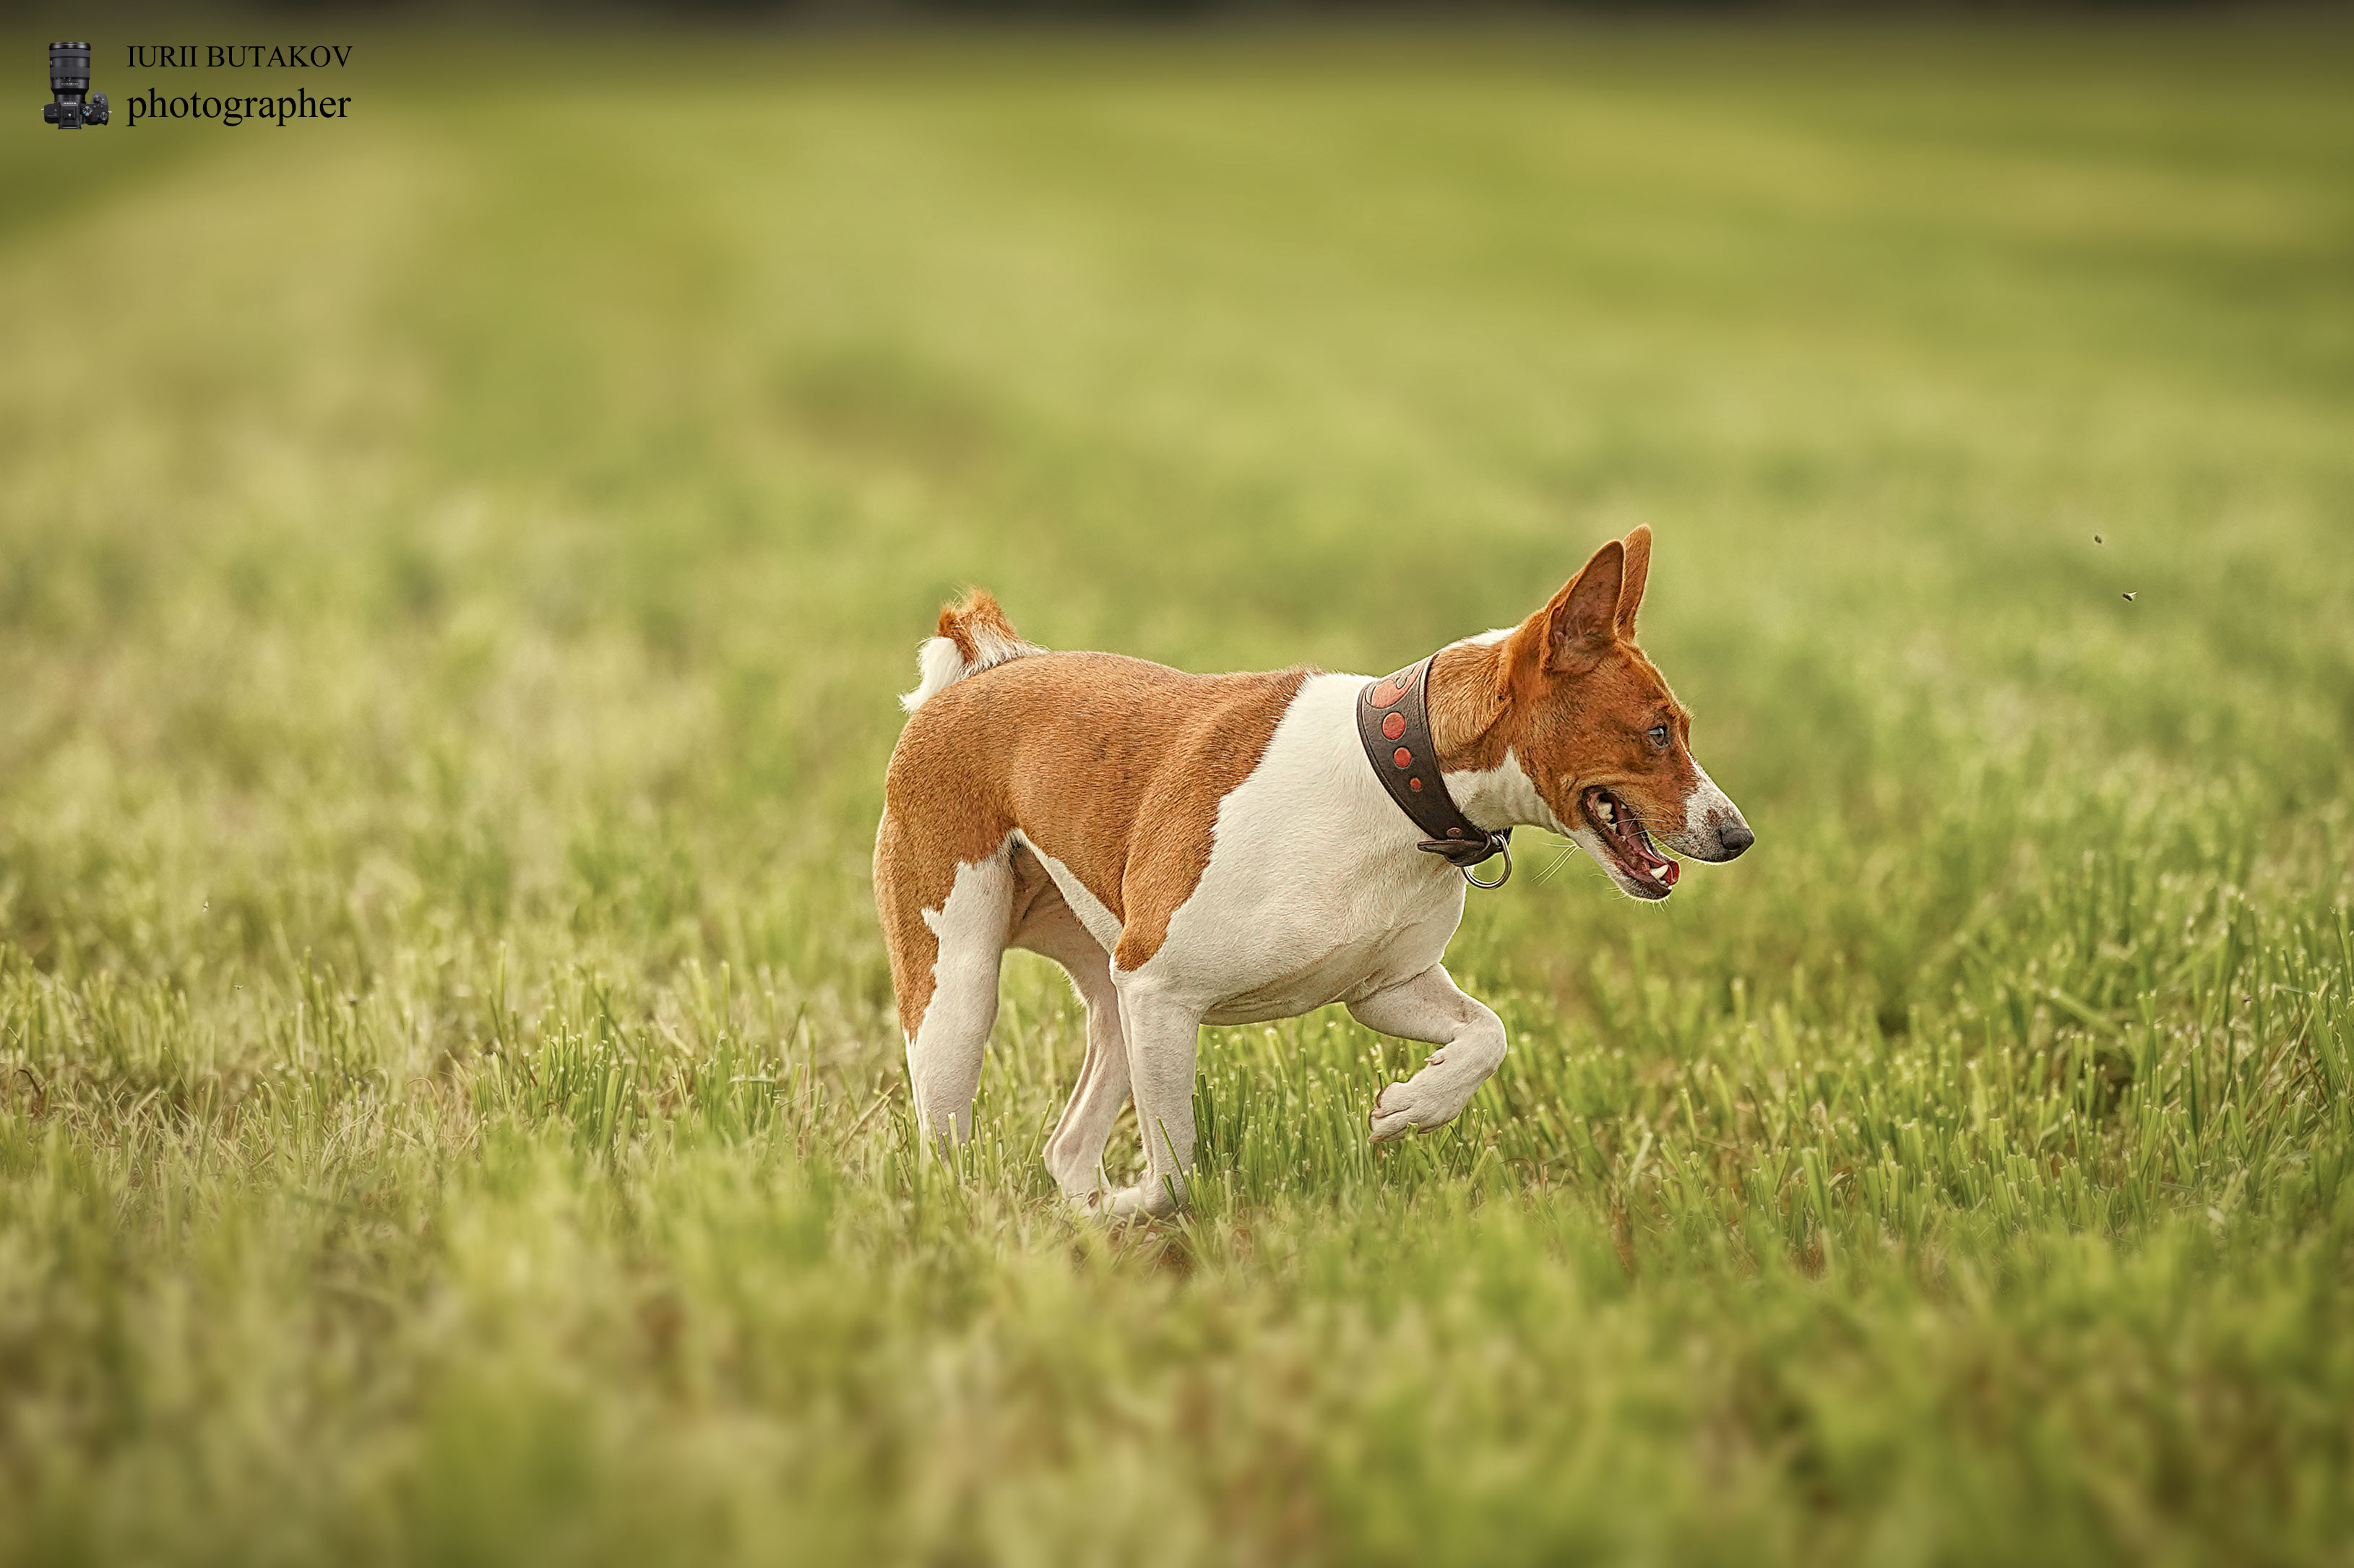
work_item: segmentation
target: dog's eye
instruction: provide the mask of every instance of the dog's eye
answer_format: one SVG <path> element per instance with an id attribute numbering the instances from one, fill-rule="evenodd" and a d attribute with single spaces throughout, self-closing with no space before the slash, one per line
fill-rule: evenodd
<path id="1" fill-rule="evenodd" d="M 1662 749 L 1666 748 L 1670 740 L 1670 731 L 1667 726 L 1659 725 L 1651 727 L 1647 733 L 1647 736 L 1652 745 Z"/>

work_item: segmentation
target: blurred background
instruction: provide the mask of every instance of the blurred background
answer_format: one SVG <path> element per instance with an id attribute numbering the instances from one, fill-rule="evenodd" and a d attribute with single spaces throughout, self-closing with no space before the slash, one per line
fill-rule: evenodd
<path id="1" fill-rule="evenodd" d="M 859 879 L 911 643 L 961 584 L 991 586 L 1031 637 L 1208 667 L 1389 668 L 1449 637 L 1521 618 L 1606 536 L 1648 521 L 1661 541 L 1649 644 L 1698 715 L 1702 758 L 1836 870 L 1812 917 L 1852 907 L 1855 966 L 1924 884 L 1916 835 L 1985 768 L 2152 768 L 2258 791 L 2235 816 L 2280 823 L 2338 787 L 2354 690 L 2343 611 L 2349 322 L 2344 30 L 2332 16 L 2239 13 L 2113 20 L 1282 26 L 1102 31 L 363 29 L 339 71 L 133 70 L 101 39 L 101 90 L 349 90 L 349 120 L 287 125 L 170 122 L 36 136 L 28 45 L 25 124 L 5 154 L 20 374 L 5 397 L 16 919 L 27 949 L 160 942 L 363 948 L 371 922 L 428 908 L 537 921 L 681 954 L 748 921 L 762 958 L 812 941 L 871 998 L 880 982 Z M 133 909 L 99 892 L 88 868 L 122 856 L 217 896 Z M 841 909 L 811 932 L 768 890 L 806 872 Z M 1918 987 L 1902 955 L 1872 981 L 1893 1019 Z M 2084 791 L 2020 787 L 2020 810 L 2056 812 Z M 1988 866 L 1935 895 L 1966 907 Z"/>
<path id="2" fill-rule="evenodd" d="M 930 1561 L 1687 1558 L 2314 1559 L 2347 1538 L 2349 1123 L 2319 998 L 2343 997 L 2354 652 L 2354 39 L 2342 9 L 1622 7 L 1468 13 L 1181 4 L 714 5 L 675 10 L 285 6 L 189 16 L 8 6 L 16 114 L 0 149 L 0 1489 L 23 1560 L 760 1554 L 764 1542 Z M 983 1106 L 992 1155 L 944 1192 L 914 1166 L 866 865 L 897 705 L 940 600 L 981 583 L 1032 640 L 1211 668 L 1388 669 L 1539 606 L 1602 540 L 1641 522 L 1658 536 L 1642 634 L 1759 845 L 1637 912 L 1588 864 L 1532 842 L 1510 890 L 1475 899 L 1452 964 L 1516 1029 L 1513 1062 L 1458 1131 L 1373 1160 L 1358 1119 L 1399 1049 L 1336 1021 L 1204 1035 L 1213 1180 L 1195 1230 L 1122 1242 L 1062 1222 L 1034 1151 L 1077 1057 L 1076 1014 L 1044 966 L 1016 959 Z M 131 95 L 291 91 L 350 95 L 335 122 L 124 122 Z M 335 71 L 134 69 L 126 44 L 347 43 Z M 38 124 L 44 45 L 87 35 L 116 122 L 69 135 Z"/>

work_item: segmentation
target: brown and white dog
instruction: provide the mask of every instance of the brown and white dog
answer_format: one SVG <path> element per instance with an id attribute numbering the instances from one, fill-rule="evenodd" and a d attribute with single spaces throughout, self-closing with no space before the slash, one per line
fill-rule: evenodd
<path id="1" fill-rule="evenodd" d="M 1087 1010 L 1087 1044 L 1076 1091 L 1045 1147 L 1046 1164 L 1067 1197 L 1114 1216 L 1179 1207 L 1195 1145 L 1193 1107 L 1198 1026 L 1276 1020 L 1338 1001 L 1371 1029 L 1438 1045 L 1417 1074 L 1382 1090 L 1369 1118 L 1375 1141 L 1444 1124 L 1458 1115 L 1507 1053 L 1497 1014 L 1457 988 L 1441 960 L 1464 911 L 1466 875 L 1417 846 L 1426 835 L 1384 790 L 1353 716 L 1369 678 L 1308 670 L 1197 676 L 1119 654 L 1047 652 L 1022 641 L 991 597 L 977 591 L 942 612 L 888 768 L 874 876 L 925 1141 L 963 1139 L 998 1004 L 1001 953 L 1010 945 L 1044 954 L 1066 969 Z M 1630 895 L 1666 898 L 1677 874 L 1655 841 L 1699 861 L 1731 861 L 1753 842 L 1752 831 L 1688 750 L 1689 716 L 1633 640 L 1651 550 L 1647 527 L 1600 547 L 1575 577 L 1521 625 L 1454 642 L 1434 657 L 1426 684 L 1429 728 L 1446 792 L 1479 829 L 1539 826 L 1574 840 Z M 1148 1166 L 1141 1184 L 1099 1194 L 1100 1159 L 1118 1111 L 1134 1095 Z"/>

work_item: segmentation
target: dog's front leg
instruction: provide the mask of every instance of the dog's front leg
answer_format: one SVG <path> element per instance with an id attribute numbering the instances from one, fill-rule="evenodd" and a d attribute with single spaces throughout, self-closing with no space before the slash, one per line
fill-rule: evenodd
<path id="1" fill-rule="evenodd" d="M 1195 1137 L 1193 1104 L 1198 1035 L 1203 1009 L 1172 997 L 1150 980 L 1119 980 L 1120 1026 L 1128 1047 L 1131 1091 L 1147 1161 L 1143 1183 L 1108 1194 L 1102 1211 L 1110 1217 L 1172 1214 L 1184 1204 L 1186 1178 L 1193 1162 Z"/>
<path id="2" fill-rule="evenodd" d="M 1371 1139 L 1382 1142 L 1452 1120 L 1506 1056 L 1506 1033 L 1495 1012 L 1460 991 L 1442 965 L 1436 964 L 1411 980 L 1350 1005 L 1357 1021 L 1385 1034 L 1438 1044 L 1421 1070 L 1407 1080 L 1390 1084 L 1381 1091 L 1370 1118 Z"/>

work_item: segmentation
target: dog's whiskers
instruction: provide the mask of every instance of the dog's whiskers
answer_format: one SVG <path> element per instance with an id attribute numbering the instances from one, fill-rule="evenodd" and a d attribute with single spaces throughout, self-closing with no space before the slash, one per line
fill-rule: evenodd
<path id="1" fill-rule="evenodd" d="M 1538 873 L 1537 881 L 1541 883 L 1548 879 L 1571 857 L 1576 847 L 1574 842 L 1561 841 L 1554 857 Z"/>

